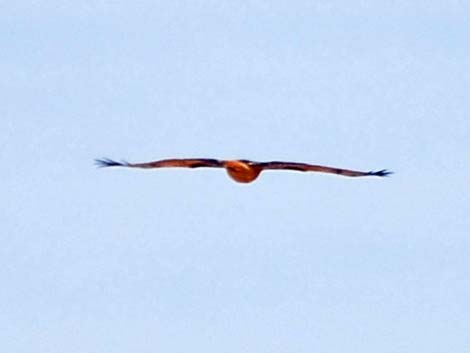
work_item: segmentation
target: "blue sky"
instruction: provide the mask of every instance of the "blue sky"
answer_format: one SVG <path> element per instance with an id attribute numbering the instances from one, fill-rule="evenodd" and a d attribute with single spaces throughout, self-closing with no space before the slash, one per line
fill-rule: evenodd
<path id="1" fill-rule="evenodd" d="M 469 5 L 460 1 L 371 2 L 313 1 L 174 1 L 170 2 L 26 1 L 1 5 L 0 115 L 1 207 L 0 335 L 3 349 L 10 352 L 313 352 L 465 352 L 470 345 L 469 177 L 470 89 Z M 328 175 L 279 172 L 264 173 L 256 182 L 246 185 L 233 183 L 222 170 L 165 170 L 155 171 L 95 169 L 93 159 L 99 157 L 144 161 L 172 157 L 201 157 L 299 161 L 365 170 L 388 168 L 397 172 L 389 179 L 351 179 Z"/>

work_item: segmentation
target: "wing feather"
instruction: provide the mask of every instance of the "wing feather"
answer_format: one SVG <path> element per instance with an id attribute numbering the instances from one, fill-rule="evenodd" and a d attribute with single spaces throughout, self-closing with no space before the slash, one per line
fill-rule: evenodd
<path id="1" fill-rule="evenodd" d="M 350 177 L 373 176 L 378 176 L 385 177 L 393 173 L 387 170 L 385 170 L 364 172 L 360 171 L 332 167 L 320 165 L 315 165 L 303 163 L 289 162 L 272 161 L 268 162 L 260 163 L 260 165 L 263 169 L 280 170 L 292 170 L 306 172 L 318 172 L 334 174 L 346 176 Z"/>
<path id="2" fill-rule="evenodd" d="M 153 168 L 179 167 L 194 168 L 203 167 L 220 168 L 224 166 L 223 161 L 215 159 L 198 158 L 190 159 L 166 159 L 148 162 L 140 163 L 129 163 L 125 161 L 119 162 L 110 159 L 105 158 L 101 159 L 96 159 L 95 162 L 99 167 L 111 167 L 118 166 L 136 168 L 144 168 L 148 169 Z"/>

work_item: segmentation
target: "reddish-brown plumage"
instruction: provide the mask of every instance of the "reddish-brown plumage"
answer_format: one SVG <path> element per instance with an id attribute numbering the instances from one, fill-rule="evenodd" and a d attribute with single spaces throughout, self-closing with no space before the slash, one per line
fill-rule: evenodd
<path id="1" fill-rule="evenodd" d="M 243 161 L 237 160 L 231 160 L 233 161 L 228 161 L 224 163 L 224 167 L 231 178 L 236 181 L 242 183 L 248 183 L 254 181 L 259 175 L 262 170 L 262 167 L 256 164 L 251 164 Z"/>
<path id="2" fill-rule="evenodd" d="M 147 169 L 156 168 L 179 167 L 194 168 L 204 167 L 217 168 L 225 168 L 230 177 L 237 182 L 244 183 L 249 183 L 255 180 L 263 170 L 289 170 L 307 172 L 306 171 L 328 173 L 351 177 L 372 176 L 377 176 L 382 177 L 390 175 L 392 172 L 385 170 L 366 172 L 357 171 L 346 169 L 302 163 L 290 162 L 280 162 L 276 161 L 270 162 L 258 162 L 246 160 L 223 160 L 199 158 L 191 159 L 167 159 L 142 163 L 136 163 L 118 162 L 108 159 L 96 159 L 96 164 L 101 167 L 111 167 L 118 166 L 134 168 L 143 168 Z"/>

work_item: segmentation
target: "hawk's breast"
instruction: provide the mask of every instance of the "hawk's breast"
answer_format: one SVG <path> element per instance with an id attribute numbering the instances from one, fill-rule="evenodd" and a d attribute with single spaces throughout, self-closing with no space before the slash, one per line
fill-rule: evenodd
<path id="1" fill-rule="evenodd" d="M 253 181 L 257 178 L 261 171 L 261 167 L 252 166 L 245 162 L 239 161 L 228 161 L 225 166 L 226 169 L 230 177 L 236 181 L 242 183 L 248 183 Z"/>

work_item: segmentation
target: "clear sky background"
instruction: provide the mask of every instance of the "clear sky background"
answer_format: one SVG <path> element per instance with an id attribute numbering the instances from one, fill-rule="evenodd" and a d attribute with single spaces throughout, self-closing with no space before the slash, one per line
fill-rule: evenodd
<path id="1" fill-rule="evenodd" d="M 470 345 L 470 155 L 470 3 L 465 1 L 192 1 L 13 1 L 0 4 L 0 224 L 0 340 L 3 352 L 123 353 L 128 352 L 261 352 L 358 352 L 365 353 L 468 352 Z M 201 157 L 299 161 L 365 170 L 390 169 L 396 172 L 391 178 L 351 179 L 330 175 L 267 171 L 254 184 L 234 184 L 222 170 L 159 170 L 97 169 L 92 162 L 98 157 L 144 161 L 173 157 Z"/>

